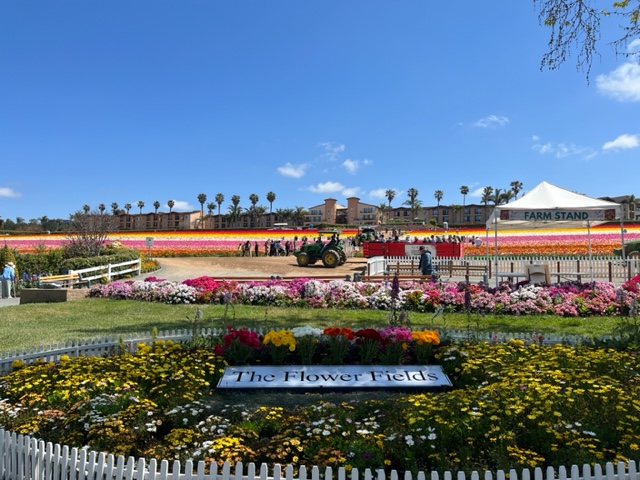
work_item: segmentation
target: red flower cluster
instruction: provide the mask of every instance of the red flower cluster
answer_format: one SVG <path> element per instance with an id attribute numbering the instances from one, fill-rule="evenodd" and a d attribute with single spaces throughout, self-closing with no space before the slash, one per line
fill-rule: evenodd
<path id="1" fill-rule="evenodd" d="M 328 327 L 323 330 L 323 334 L 329 336 L 344 336 L 349 340 L 353 340 L 354 334 L 351 328 Z"/>
<path id="2" fill-rule="evenodd" d="M 383 343 L 382 338 L 378 330 L 369 328 L 367 329 L 361 329 L 355 332 L 354 336 L 357 344 L 362 344 L 366 340 L 371 340 L 371 341 Z"/>
<path id="3" fill-rule="evenodd" d="M 261 341 L 259 336 L 256 332 L 245 329 L 235 330 L 233 327 L 229 326 L 227 328 L 229 333 L 223 337 L 224 346 L 228 347 L 237 339 L 240 344 L 248 346 L 256 349 L 261 346 Z"/>

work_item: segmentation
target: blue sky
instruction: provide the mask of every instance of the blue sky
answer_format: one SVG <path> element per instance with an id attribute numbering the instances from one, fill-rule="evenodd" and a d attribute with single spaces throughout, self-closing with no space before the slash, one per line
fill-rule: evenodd
<path id="1" fill-rule="evenodd" d="M 312 207 L 330 196 L 344 204 L 350 195 L 375 205 L 385 202 L 384 190 L 396 189 L 395 207 L 405 202 L 408 188 L 416 188 L 424 205 L 435 205 L 434 191 L 443 190 L 442 205 L 462 204 L 461 185 L 470 186 L 466 203 L 478 202 L 483 186 L 506 189 L 514 179 L 523 182 L 525 192 L 543 180 L 592 196 L 640 194 L 637 186 L 640 145 L 640 68 L 634 59 L 617 56 L 606 42 L 621 32 L 609 18 L 588 83 L 572 58 L 557 71 L 539 70 L 549 33 L 541 27 L 532 1 L 453 2 L 369 0 L 211 0 L 59 1 L 5 0 L 0 3 L 0 214 L 4 218 L 65 218 L 84 205 L 119 204 L 145 202 L 147 212 L 158 199 L 166 212 L 168 199 L 176 202 L 175 210 L 199 210 L 197 195 L 224 193 L 223 212 L 236 194 L 245 209 L 253 192 L 267 208 L 266 192 L 277 193 L 273 208 Z"/>

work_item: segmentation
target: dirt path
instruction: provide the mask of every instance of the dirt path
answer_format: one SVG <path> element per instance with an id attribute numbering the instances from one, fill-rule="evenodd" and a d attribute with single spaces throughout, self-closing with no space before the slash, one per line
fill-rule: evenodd
<path id="1" fill-rule="evenodd" d="M 320 263 L 306 267 L 299 267 L 294 256 L 286 257 L 188 257 L 162 258 L 158 259 L 162 268 L 151 275 L 173 281 L 180 282 L 186 279 L 204 276 L 218 277 L 222 276 L 229 277 L 252 276 L 268 278 L 273 275 L 284 277 L 310 277 L 328 275 L 350 275 L 352 278 L 354 273 L 361 273 L 367 264 L 366 258 L 350 258 L 344 265 L 334 268 L 326 268 Z M 146 273 L 143 277 L 151 276 Z"/>

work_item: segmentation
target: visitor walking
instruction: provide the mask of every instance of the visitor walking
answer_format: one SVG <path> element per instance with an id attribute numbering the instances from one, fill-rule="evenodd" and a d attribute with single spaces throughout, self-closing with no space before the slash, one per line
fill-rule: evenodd
<path id="1" fill-rule="evenodd" d="M 12 287 L 15 280 L 15 265 L 11 262 L 6 263 L 2 272 L 1 281 L 1 297 L 4 299 L 8 298 L 12 298 L 11 294 L 12 292 Z"/>

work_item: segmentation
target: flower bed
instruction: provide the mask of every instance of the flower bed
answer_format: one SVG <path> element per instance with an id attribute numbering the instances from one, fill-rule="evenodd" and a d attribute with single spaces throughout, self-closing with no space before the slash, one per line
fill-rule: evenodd
<path id="1" fill-rule="evenodd" d="M 640 276 L 636 276 L 619 287 L 611 283 L 598 281 L 584 284 L 569 283 L 547 286 L 528 285 L 513 289 L 505 282 L 495 289 L 455 282 L 437 283 L 399 282 L 394 293 L 392 286 L 378 283 L 350 282 L 339 280 L 327 282 L 309 279 L 298 279 L 288 282 L 275 280 L 242 283 L 230 281 L 218 281 L 210 277 L 200 277 L 179 283 L 171 282 L 151 277 L 144 281 L 118 281 L 103 285 L 93 285 L 88 295 L 96 297 L 177 303 L 237 303 L 251 305 L 264 305 L 321 308 L 365 308 L 381 310 L 402 310 L 424 312 L 432 312 L 439 308 L 449 311 L 463 311 L 520 315 L 525 314 L 551 314 L 573 317 L 637 314 Z"/>
<path id="2" fill-rule="evenodd" d="M 149 251 L 146 242 L 147 237 L 153 237 L 154 241 L 151 251 L 155 257 L 229 255 L 238 255 L 238 245 L 247 241 L 258 242 L 261 247 L 267 239 L 282 238 L 293 241 L 296 236 L 300 238 L 304 235 L 310 238 L 316 237 L 316 230 L 289 230 L 276 231 L 261 229 L 245 230 L 199 230 L 183 231 L 117 232 L 109 235 L 108 241 L 118 242 L 124 247 L 137 249 L 143 252 Z M 498 255 L 587 255 L 589 242 L 586 228 L 572 229 L 550 228 L 542 230 L 507 230 L 499 232 Z M 8 236 L 3 239 L 9 247 L 24 253 L 40 252 L 44 248 L 59 248 L 69 241 L 64 234 L 54 234 Z M 591 252 L 595 255 L 611 255 L 614 248 L 620 247 L 620 226 L 611 224 L 591 227 Z M 481 227 L 458 228 L 458 234 L 466 238 L 479 238 L 486 242 L 486 230 Z M 476 246 L 474 243 L 466 243 L 464 253 L 468 256 L 485 256 L 487 245 Z M 640 225 L 632 224 L 625 226 L 627 232 L 624 239 L 629 240 L 640 238 Z M 413 230 L 405 233 L 410 237 L 421 239 L 435 233 L 431 230 Z M 346 238 L 357 234 L 355 229 L 345 229 L 341 237 Z M 493 255 L 493 239 L 489 240 Z"/>
<path id="3" fill-rule="evenodd" d="M 504 344 L 449 344 L 434 346 L 435 362 L 441 364 L 456 388 L 446 393 L 344 394 L 324 397 L 300 395 L 226 394 L 211 392 L 225 362 L 211 350 L 158 341 L 151 345 L 139 345 L 138 351 L 105 357 L 78 358 L 14 369 L 0 384 L 0 428 L 62 444 L 84 446 L 90 449 L 147 458 L 255 463 L 305 465 L 418 471 L 495 470 L 625 461 L 638 457 L 640 432 L 640 369 L 637 354 L 562 345 L 547 348 L 514 340 Z M 332 329 L 324 335 L 346 336 Z M 265 345 L 275 345 L 271 336 Z"/>

